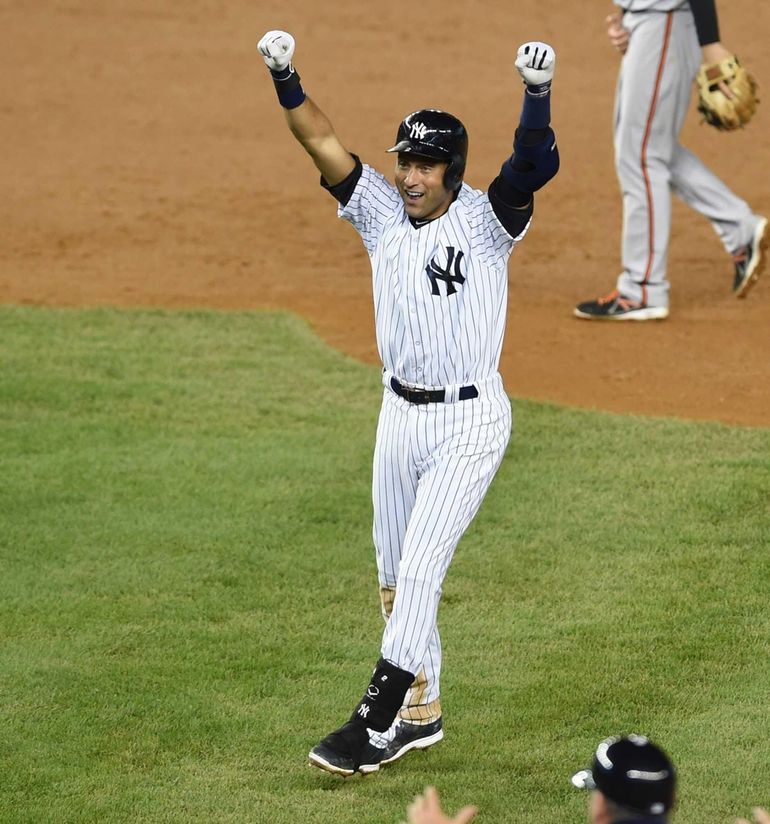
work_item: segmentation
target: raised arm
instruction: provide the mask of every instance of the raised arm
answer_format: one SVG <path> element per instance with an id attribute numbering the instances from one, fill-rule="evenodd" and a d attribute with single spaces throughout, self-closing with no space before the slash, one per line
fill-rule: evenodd
<path id="1" fill-rule="evenodd" d="M 274 30 L 266 33 L 260 40 L 257 47 L 271 73 L 279 100 L 289 127 L 294 136 L 310 156 L 326 182 L 332 186 L 344 180 L 355 168 L 355 160 L 340 142 L 329 120 L 317 105 L 306 94 L 301 85 L 299 76 L 292 63 L 295 47 L 295 39 L 287 32 Z"/>
<path id="2" fill-rule="evenodd" d="M 554 74 L 556 57 L 552 47 L 539 41 L 531 41 L 519 47 L 515 64 L 525 86 L 524 99 L 519 123 L 514 140 L 514 153 L 510 161 L 510 169 L 505 170 L 510 180 L 519 190 L 531 193 L 539 189 L 555 176 L 559 168 L 559 156 L 555 136 L 550 126 L 551 86 Z"/>
<path id="3" fill-rule="evenodd" d="M 532 213 L 534 193 L 555 176 L 559 168 L 559 156 L 554 133 L 550 126 L 550 97 L 556 57 L 552 47 L 539 41 L 532 41 L 522 45 L 518 50 L 515 65 L 525 86 L 524 99 L 519 124 L 514 136 L 513 153 L 503 164 L 499 174 L 489 187 L 490 201 L 497 217 L 512 237 L 516 237 L 526 225 Z"/>

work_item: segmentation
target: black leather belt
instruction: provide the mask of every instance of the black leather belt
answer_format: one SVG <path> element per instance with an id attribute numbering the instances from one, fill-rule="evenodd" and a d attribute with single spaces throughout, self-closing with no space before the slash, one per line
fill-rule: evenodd
<path id="1" fill-rule="evenodd" d="M 409 402 L 415 404 L 440 403 L 445 401 L 445 389 L 430 390 L 416 389 L 407 387 L 402 384 L 393 376 L 390 381 L 390 386 L 395 393 Z M 473 385 L 461 387 L 458 394 L 458 400 L 462 401 L 479 397 L 478 389 Z"/>
<path id="2" fill-rule="evenodd" d="M 687 4 L 684 4 L 672 9 L 665 10 L 645 8 L 647 9 L 638 9 L 619 7 L 619 11 L 624 14 L 630 12 L 634 14 L 652 13 L 667 14 L 670 12 L 681 12 L 690 10 Z"/>

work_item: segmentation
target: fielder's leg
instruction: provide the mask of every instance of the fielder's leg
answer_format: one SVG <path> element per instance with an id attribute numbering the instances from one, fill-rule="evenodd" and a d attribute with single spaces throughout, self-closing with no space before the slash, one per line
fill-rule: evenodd
<path id="1" fill-rule="evenodd" d="M 733 258 L 735 266 L 733 293 L 739 297 L 744 297 L 761 271 L 763 252 L 761 246 L 766 223 L 765 219 L 754 213 L 746 202 L 735 194 L 696 156 L 682 146 L 678 146 L 672 167 L 672 189 L 685 203 L 708 219 L 726 250 Z"/>
<path id="2" fill-rule="evenodd" d="M 683 120 L 689 104 L 691 76 L 680 60 L 680 18 L 685 19 L 687 15 L 671 13 L 625 15 L 623 24 L 632 29 L 629 46 L 622 62 L 616 101 L 614 138 L 616 169 L 623 194 L 622 271 L 616 286 L 623 296 L 649 307 L 668 307 L 667 263 L 671 220 L 670 166 Z"/>
<path id="3" fill-rule="evenodd" d="M 728 253 L 732 254 L 735 250 L 749 242 L 758 219 L 752 212 L 748 204 L 736 195 L 695 155 L 680 145 L 676 150 L 672 167 L 672 186 L 675 193 L 688 205 L 703 215 L 710 221 Z"/>

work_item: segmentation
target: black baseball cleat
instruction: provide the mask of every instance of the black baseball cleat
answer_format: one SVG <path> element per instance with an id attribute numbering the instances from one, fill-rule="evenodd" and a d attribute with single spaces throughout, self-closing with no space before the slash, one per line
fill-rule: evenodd
<path id="1" fill-rule="evenodd" d="M 744 298 L 751 288 L 757 281 L 765 266 L 768 248 L 770 241 L 767 217 L 759 219 L 750 242 L 739 250 L 732 256 L 735 267 L 735 273 L 733 287 L 733 292 L 737 298 Z"/>
<path id="2" fill-rule="evenodd" d="M 623 296 L 615 289 L 607 295 L 592 301 L 588 301 L 578 304 L 574 310 L 574 315 L 579 318 L 591 320 L 610 320 L 614 321 L 631 320 L 641 321 L 665 319 L 669 313 L 668 307 L 653 307 Z"/>
<path id="3" fill-rule="evenodd" d="M 426 724 L 415 724 L 404 721 L 399 722 L 392 740 L 383 751 L 379 763 L 384 765 L 394 762 L 413 749 L 427 749 L 443 739 L 442 719 L 440 716 L 436 721 Z"/>
<path id="4" fill-rule="evenodd" d="M 351 776 L 357 771 L 365 774 L 378 771 L 383 752 L 385 751 L 372 745 L 369 740 L 369 735 L 365 727 L 357 723 L 350 721 L 327 736 L 307 754 L 310 764 L 328 772 L 344 776 Z"/>

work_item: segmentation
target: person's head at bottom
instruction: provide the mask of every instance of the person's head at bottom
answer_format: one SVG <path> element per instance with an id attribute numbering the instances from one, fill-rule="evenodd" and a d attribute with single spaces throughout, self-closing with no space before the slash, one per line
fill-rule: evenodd
<path id="1" fill-rule="evenodd" d="M 592 824 L 619 824 L 623 822 L 668 822 L 674 805 L 676 777 L 673 764 L 665 752 L 644 736 L 634 735 L 606 738 L 596 749 L 591 767 L 580 771 L 572 777 L 572 783 L 577 787 L 591 791 L 589 806 L 589 818 Z"/>

